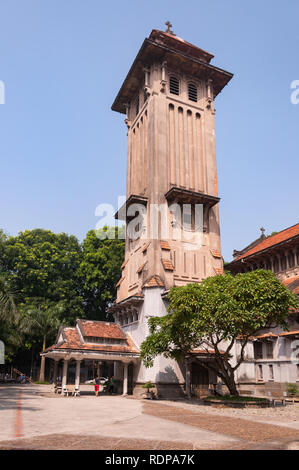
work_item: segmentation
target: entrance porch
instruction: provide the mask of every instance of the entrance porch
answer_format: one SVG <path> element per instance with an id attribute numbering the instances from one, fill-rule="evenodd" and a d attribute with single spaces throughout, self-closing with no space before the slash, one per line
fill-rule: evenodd
<path id="1" fill-rule="evenodd" d="M 98 376 L 102 383 L 104 379 L 110 380 L 113 375 L 114 383 L 113 393 L 124 395 L 124 396 L 133 394 L 134 382 L 134 372 L 137 358 L 129 357 L 119 357 L 117 356 L 108 358 L 104 354 L 97 358 L 95 354 L 77 354 L 74 353 L 70 354 L 58 355 L 48 354 L 46 357 L 52 360 L 53 371 L 52 376 L 52 380 L 54 384 L 61 382 L 62 392 L 66 391 L 68 385 L 75 386 L 76 392 L 80 392 L 80 385 L 84 384 L 93 386 L 92 381 Z M 90 389 L 93 393 L 93 388 Z"/>

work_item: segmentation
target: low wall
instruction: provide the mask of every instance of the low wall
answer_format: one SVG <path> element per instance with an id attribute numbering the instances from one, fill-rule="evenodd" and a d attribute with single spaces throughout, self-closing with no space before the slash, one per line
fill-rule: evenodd
<path id="1" fill-rule="evenodd" d="M 245 394 L 256 396 L 267 396 L 265 397 L 271 396 L 274 398 L 280 398 L 284 396 L 284 392 L 287 392 L 287 384 L 284 382 L 260 382 L 255 383 L 242 383 L 238 384 L 238 389 L 241 395 L 247 395 Z M 268 394 L 271 393 L 271 395 Z"/>
<path id="2" fill-rule="evenodd" d="M 184 388 L 184 384 L 172 383 L 156 383 L 155 388 L 149 389 L 156 394 L 158 398 L 172 399 L 181 398 L 185 396 Z M 142 388 L 143 383 L 136 383 L 134 388 L 133 395 L 141 398 L 143 394 L 148 390 Z"/>

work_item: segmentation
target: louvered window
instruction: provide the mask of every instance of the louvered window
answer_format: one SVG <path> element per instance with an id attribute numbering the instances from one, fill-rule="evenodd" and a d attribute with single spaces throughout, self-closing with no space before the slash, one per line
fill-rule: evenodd
<path id="1" fill-rule="evenodd" d="M 179 95 L 179 81 L 176 77 L 172 76 L 170 76 L 169 84 L 170 86 L 170 93 L 177 95 Z"/>
<path id="2" fill-rule="evenodd" d="M 196 102 L 197 102 L 197 88 L 193 83 L 189 83 L 188 88 L 188 96 L 189 100 Z"/>

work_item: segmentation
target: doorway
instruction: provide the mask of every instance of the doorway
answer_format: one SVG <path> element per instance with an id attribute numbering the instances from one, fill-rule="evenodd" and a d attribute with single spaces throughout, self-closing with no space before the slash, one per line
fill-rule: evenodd
<path id="1" fill-rule="evenodd" d="M 134 370 L 134 366 L 131 362 L 128 366 L 128 395 L 133 395 L 133 391 L 134 385 L 133 380 Z"/>

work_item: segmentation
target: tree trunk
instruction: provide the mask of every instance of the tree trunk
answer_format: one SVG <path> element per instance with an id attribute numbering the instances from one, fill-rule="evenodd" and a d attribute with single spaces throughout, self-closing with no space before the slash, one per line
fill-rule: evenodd
<path id="1" fill-rule="evenodd" d="M 41 362 L 40 371 L 39 380 L 40 382 L 44 382 L 45 380 L 45 356 L 42 356 L 41 358 Z M 42 352 L 43 350 L 43 353 L 46 348 L 46 338 L 44 335 L 43 341 L 43 345 Z"/>
<path id="2" fill-rule="evenodd" d="M 186 393 L 188 398 L 191 399 L 191 376 L 190 363 L 188 359 L 185 359 L 185 363 L 186 377 Z"/>
<path id="3" fill-rule="evenodd" d="M 239 395 L 235 381 L 234 375 L 234 371 L 230 371 L 230 373 L 228 372 L 227 371 L 223 378 L 225 385 L 228 387 L 230 395 L 237 396 Z"/>

